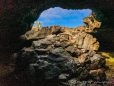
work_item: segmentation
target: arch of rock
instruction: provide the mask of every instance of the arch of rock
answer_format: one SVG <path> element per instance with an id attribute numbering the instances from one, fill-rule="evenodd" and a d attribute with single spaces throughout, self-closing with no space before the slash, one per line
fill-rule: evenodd
<path id="1" fill-rule="evenodd" d="M 1 41 L 0 42 L 0 52 L 1 56 L 7 56 L 9 55 L 16 50 L 18 50 L 20 47 L 20 43 L 19 36 L 26 32 L 25 28 L 28 29 L 30 29 L 30 24 L 34 22 L 39 16 L 43 11 L 51 7 L 57 7 L 57 6 L 61 7 L 65 9 L 84 9 L 88 8 L 93 10 L 95 13 L 96 18 L 102 22 L 106 23 L 105 25 L 108 26 L 113 26 L 112 22 L 114 21 L 114 10 L 113 12 L 114 6 L 114 0 L 93 0 L 95 1 L 89 0 L 47 0 L 13 0 L 0 0 L 0 37 Z M 97 10 L 101 12 L 104 16 L 105 17 L 100 16 L 100 18 L 97 16 L 99 16 L 99 12 L 98 14 Z M 107 21 L 105 22 L 104 22 L 103 18 Z"/>

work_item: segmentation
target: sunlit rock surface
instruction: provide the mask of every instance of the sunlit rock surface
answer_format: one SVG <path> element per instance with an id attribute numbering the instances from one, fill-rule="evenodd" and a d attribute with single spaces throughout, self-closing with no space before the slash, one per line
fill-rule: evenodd
<path id="1" fill-rule="evenodd" d="M 104 81 L 106 80 L 106 76 L 104 71 L 105 65 L 105 58 L 96 53 L 99 48 L 99 43 L 96 38 L 91 35 L 92 32 L 94 28 L 99 28 L 101 23 L 96 20 L 95 21 L 91 21 L 95 19 L 94 18 L 89 16 L 85 21 L 87 24 L 88 25 L 77 27 L 79 28 L 69 28 L 57 26 L 43 27 L 39 30 L 38 28 L 33 28 L 29 31 L 27 32 L 23 35 L 21 37 L 23 40 L 32 41 L 31 45 L 28 47 L 24 47 L 21 51 L 17 53 L 16 61 L 15 72 L 18 76 L 19 80 L 20 79 L 23 77 L 27 77 L 29 82 L 31 85 L 31 86 L 35 85 L 35 86 L 39 85 L 43 82 L 42 86 L 48 86 L 48 83 L 53 83 L 61 85 L 66 85 L 70 86 L 74 85 L 81 85 L 88 84 L 87 82 L 80 84 L 82 83 L 75 83 L 78 81 L 82 82 L 83 81 L 88 81 L 92 82 L 97 81 Z M 85 28 L 92 29 L 89 31 L 84 29 L 87 29 Z M 88 21 L 89 18 L 89 23 Z"/>
<path id="2" fill-rule="evenodd" d="M 102 26 L 103 25 L 106 26 L 106 30 L 105 33 L 107 34 L 107 32 L 110 28 L 111 26 L 113 32 L 114 32 L 113 28 L 114 24 L 113 25 L 114 19 L 114 10 L 113 12 L 114 6 L 114 1 L 112 0 L 97 0 L 93 1 L 89 0 L 81 0 L 83 1 L 75 0 L 53 0 L 55 1 L 51 0 L 47 1 L 47 0 L 11 0 L 1 0 L 0 3 L 0 40 L 1 38 L 0 45 L 0 55 L 1 55 L 0 59 L 3 58 L 9 58 L 9 57 L 13 52 L 18 51 L 22 48 L 21 44 L 22 44 L 19 37 L 27 31 L 30 30 L 30 25 L 36 20 L 37 20 L 40 15 L 43 11 L 48 9 L 52 7 L 60 7 L 64 9 L 71 9 L 78 10 L 87 9 L 91 9 L 93 12 L 94 17 L 101 22 L 103 22 Z M 112 37 L 106 37 L 109 38 L 108 41 L 113 37 L 112 35 L 108 34 L 108 35 Z M 111 47 L 112 50 L 112 48 L 110 45 L 106 44 L 106 47 Z M 103 37 L 107 35 L 105 35 L 104 34 L 102 38 L 105 38 Z M 103 43 L 104 45 L 104 40 Z M 103 29 L 105 29 L 104 27 Z M 102 33 L 101 31 L 100 33 Z M 111 43 L 113 43 L 112 41 Z"/>

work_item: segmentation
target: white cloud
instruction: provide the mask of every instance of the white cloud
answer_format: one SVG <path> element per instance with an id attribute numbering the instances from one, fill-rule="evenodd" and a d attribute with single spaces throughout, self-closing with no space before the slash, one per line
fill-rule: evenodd
<path id="1" fill-rule="evenodd" d="M 62 16 L 58 13 L 60 12 L 55 8 L 51 8 L 41 13 L 40 18 L 60 18 Z"/>

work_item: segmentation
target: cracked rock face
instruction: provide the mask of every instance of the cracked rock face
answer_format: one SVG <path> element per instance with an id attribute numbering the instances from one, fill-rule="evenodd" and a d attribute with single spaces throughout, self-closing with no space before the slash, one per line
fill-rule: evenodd
<path id="1" fill-rule="evenodd" d="M 65 28 L 58 26 L 44 27 L 40 30 L 38 31 L 34 30 L 38 28 L 36 28 L 32 29 L 24 34 L 24 35 L 21 36 L 22 38 L 28 40 L 35 39 L 39 39 L 44 38 L 43 40 L 46 41 L 45 37 L 51 34 L 57 34 L 55 35 L 60 36 L 60 40 L 59 41 L 54 39 L 51 41 L 58 41 L 55 43 L 58 47 L 60 44 L 64 46 L 64 47 L 67 46 L 68 42 L 63 42 L 61 41 L 70 40 L 69 43 L 76 43 L 74 44 L 78 47 L 76 48 L 82 48 L 88 50 L 98 50 L 99 46 L 99 43 L 96 38 L 95 38 L 91 35 L 87 33 L 93 32 L 94 28 L 99 28 L 101 24 L 101 22 L 100 22 L 95 19 L 94 18 L 94 17 L 90 15 L 89 17 L 83 19 L 83 20 L 86 24 L 86 26 L 80 26 L 76 28 L 71 29 L 69 28 Z M 61 34 L 58 34 L 59 33 Z M 60 42 L 62 43 L 59 43 Z"/>
<path id="2" fill-rule="evenodd" d="M 71 85 L 67 83 L 74 78 L 78 81 L 85 80 L 83 81 L 90 79 L 94 81 L 94 80 L 101 81 L 106 79 L 106 77 L 102 78 L 103 74 L 105 74 L 103 70 L 102 70 L 105 66 L 105 59 L 99 55 L 98 54 L 90 53 L 90 50 L 89 50 L 80 49 L 77 47 L 73 47 L 73 44 L 70 44 L 66 46 L 64 46 L 61 44 L 60 46 L 56 46 L 54 45 L 56 41 L 51 42 L 51 44 L 48 44 L 48 40 L 47 42 L 42 39 L 40 40 L 38 40 L 37 43 L 34 43 L 33 41 L 34 46 L 32 45 L 31 47 L 27 48 L 23 48 L 23 50 L 18 53 L 16 61 L 15 71 L 19 74 L 25 74 L 29 75 L 32 74 L 31 77 L 27 77 L 29 78 L 31 83 L 34 84 L 36 84 L 40 81 L 38 77 L 43 77 L 43 79 L 47 80 L 56 79 L 57 81 L 66 83 L 69 85 Z M 102 71 L 100 77 L 98 74 L 94 75 L 94 72 L 97 72 L 98 68 L 99 69 Z M 76 54 L 78 53 L 75 51 L 77 51 L 81 54 Z M 51 47 L 51 49 L 49 48 L 47 47 Z M 39 41 L 43 40 L 42 41 L 42 42 Z M 70 49 L 67 48 L 71 47 L 70 48 Z M 93 50 L 91 50 L 91 51 L 95 51 Z M 31 72 L 26 72 L 29 71 Z M 33 80 L 34 82 L 31 81 Z M 56 36 L 55 37 L 56 39 Z"/>
<path id="3" fill-rule="evenodd" d="M 20 36 L 24 39 L 28 40 L 32 40 L 32 43 L 30 47 L 26 47 L 16 54 L 16 61 L 15 72 L 20 75 L 24 75 L 19 77 L 21 79 L 25 75 L 29 75 L 27 76 L 26 76 L 31 84 L 34 85 L 38 85 L 38 83 L 42 82 L 46 83 L 50 82 L 54 82 L 51 80 L 55 80 L 55 83 L 63 83 L 69 85 L 69 86 L 74 85 L 80 85 L 80 83 L 76 83 L 76 81 L 89 81 L 87 80 L 96 81 L 102 81 L 106 80 L 106 78 L 104 70 L 103 70 L 105 66 L 105 59 L 96 52 L 97 51 L 99 47 L 99 43 L 96 38 L 95 38 L 89 33 L 85 31 L 87 30 L 82 30 L 82 27 L 71 29 L 65 28 L 58 26 L 53 26 L 49 27 L 42 27 L 42 29 L 38 31 L 37 31 L 33 29 L 27 32 L 24 35 Z M 84 28 L 88 28 L 88 26 L 84 26 Z M 97 25 L 94 22 L 93 26 Z M 41 34 L 42 32 L 42 35 L 38 35 Z M 92 24 L 87 24 L 90 25 Z M 75 35 L 74 33 L 75 31 Z"/>
<path id="4" fill-rule="evenodd" d="M 22 45 L 21 47 L 22 42 L 20 40 L 19 36 L 25 33 L 25 31 L 31 30 L 30 29 L 30 25 L 36 20 L 37 20 L 40 15 L 43 11 L 52 7 L 56 7 L 56 6 L 60 7 L 64 9 L 70 9 L 77 10 L 86 9 L 88 8 L 95 12 L 93 13 L 94 17 L 102 21 L 99 22 L 105 22 L 105 24 L 103 25 L 110 27 L 110 25 L 113 29 L 114 23 L 113 25 L 114 19 L 114 10 L 113 12 L 114 6 L 114 1 L 112 0 L 97 0 L 93 1 L 89 0 L 84 0 L 78 1 L 80 0 L 53 0 L 55 1 L 51 0 L 47 1 L 47 0 L 12 0 L 1 0 L 0 3 L 0 40 L 1 38 L 0 47 L 0 52 L 1 57 L 0 58 L 7 58 L 14 52 L 20 50 L 20 47 L 22 50 Z M 91 32 L 92 29 L 88 28 L 90 29 L 87 28 L 88 32 Z M 100 10 L 100 14 L 99 12 Z M 93 25 L 92 27 L 94 27 Z M 104 27 L 103 29 L 105 29 Z M 110 36 L 112 36 L 111 34 Z M 109 28 L 108 29 L 109 31 Z"/>

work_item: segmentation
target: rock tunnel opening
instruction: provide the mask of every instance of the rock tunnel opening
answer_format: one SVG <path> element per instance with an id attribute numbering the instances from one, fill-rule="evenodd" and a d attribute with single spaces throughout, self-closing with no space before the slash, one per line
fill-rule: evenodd
<path id="1" fill-rule="evenodd" d="M 38 24 L 37 23 L 39 20 L 41 22 L 43 26 L 54 26 L 58 25 L 62 27 L 76 28 L 76 27 L 84 25 L 83 21 L 82 23 L 83 18 L 87 17 L 88 16 L 89 16 L 92 11 L 93 10 L 88 9 L 78 10 L 73 10 L 69 9 L 71 10 L 61 8 L 59 7 L 53 7 L 55 8 L 50 8 L 46 10 L 45 10 L 41 13 L 39 17 L 35 22 L 33 26 L 33 27 Z"/>
<path id="2" fill-rule="evenodd" d="M 3 0 L 1 1 L 0 0 L 0 29 L 2 29 L 0 32 L 0 38 L 2 39 L 0 42 L 3 47 L 0 47 L 1 50 L 2 48 L 2 52 L 0 52 L 1 58 L 3 54 L 4 55 L 3 58 L 9 58 L 9 57 L 12 53 L 13 52 L 20 50 L 20 43 L 17 41 L 19 36 L 25 33 L 25 30 L 22 28 L 26 28 L 25 27 L 28 26 L 27 28 L 30 29 L 29 25 L 35 20 L 36 20 L 42 11 L 50 7 L 59 6 L 63 7 L 63 8 L 67 9 L 71 8 L 72 9 L 81 9 L 88 8 L 92 9 L 95 13 L 94 17 L 99 21 L 101 22 L 104 21 L 104 25 L 107 26 L 108 24 L 113 26 L 114 16 L 113 17 L 114 13 L 113 8 L 114 8 L 114 4 L 113 0 L 105 0 L 107 1 L 101 0 L 102 1 L 97 0 L 92 2 L 91 0 L 84 0 L 86 1 L 80 0 L 58 0 L 50 1 L 52 0 L 47 1 L 41 0 L 43 1 L 31 0 L 16 0 L 18 1 L 10 0 L 4 2 L 6 3 L 1 3 L 5 1 L 4 0 Z M 43 68 L 44 66 L 48 67 L 48 74 L 45 70 L 43 71 L 44 75 L 42 76 L 50 77 L 55 77 L 53 76 L 60 73 L 60 70 L 57 68 L 61 66 L 56 67 L 57 65 L 61 65 L 62 64 L 58 64 L 58 60 L 61 61 L 67 60 L 65 59 L 69 57 L 67 57 L 60 52 L 61 55 L 58 56 L 61 56 L 54 59 L 53 58 L 52 54 L 58 54 L 57 50 L 58 51 L 62 51 L 66 54 L 63 49 L 59 48 L 58 48 L 53 51 L 55 52 L 50 52 L 50 57 L 47 59 L 51 62 L 57 62 L 56 66 L 52 64 L 53 65 L 49 65 L 46 61 L 42 62 L 41 67 L 37 67 L 38 69 L 38 70 Z M 18 57 L 24 56 L 22 58 L 18 58 L 19 60 L 19 64 L 22 60 L 22 64 L 16 66 L 22 66 L 19 68 L 25 69 L 26 61 L 27 63 L 27 64 L 32 61 L 34 64 L 34 59 L 37 55 L 36 53 L 32 52 L 32 50 L 28 51 L 30 50 L 26 48 L 21 51 L 18 53 Z M 79 68 L 80 71 L 76 70 L 72 70 L 74 74 L 61 74 L 59 77 L 59 79 L 65 79 L 70 76 L 70 77 L 75 76 L 75 72 L 78 71 L 78 74 L 76 75 L 82 75 L 78 78 L 80 79 L 86 77 L 87 74 L 88 76 L 88 72 L 83 68 Z M 109 28 L 106 28 L 105 30 L 105 34 L 101 33 L 104 31 L 99 31 L 100 36 L 96 34 L 95 33 L 95 38 L 96 36 L 100 39 L 98 40 L 102 40 L 102 38 L 99 38 L 99 36 L 107 39 L 107 41 L 101 42 L 104 44 L 104 42 L 107 42 L 107 44 L 110 45 L 109 42 L 110 39 L 108 38 L 111 38 L 111 40 L 112 41 L 114 36 L 113 35 L 110 37 L 110 33 L 113 32 L 114 32 L 114 30 L 109 30 Z M 103 71 L 101 70 L 97 70 L 95 71 L 90 71 L 92 76 L 96 71 L 97 73 L 99 72 L 102 77 L 101 76 L 100 79 L 105 80 L 105 75 Z M 88 70 L 90 70 L 94 68 L 96 69 L 98 68 L 94 65 L 92 64 L 91 66 L 90 63 L 90 61 L 86 60 L 85 64 L 89 64 L 89 65 L 86 65 Z M 100 60 L 99 65 L 99 66 L 103 67 L 105 62 L 104 60 Z M 71 45 L 68 49 L 67 47 L 68 54 L 69 52 L 73 54 L 75 54 L 70 50 L 74 50 L 73 49 Z M 32 70 L 34 65 L 36 69 L 36 65 L 31 64 L 30 67 L 30 71 L 32 75 L 35 72 L 31 72 L 31 68 Z M 37 52 L 41 51 L 46 52 L 46 49 L 36 49 L 35 52 Z M 83 52 L 87 52 L 89 51 L 83 51 L 85 50 L 80 51 L 80 49 L 76 51 L 77 53 L 82 54 Z M 36 75 L 38 76 L 36 78 L 40 76 L 41 77 L 39 81 L 42 79 L 41 72 L 38 74 L 39 70 Z M 97 57 L 103 59 L 100 56 L 95 54 L 96 55 L 92 58 L 94 59 Z M 69 63 L 71 60 L 74 61 L 73 59 L 69 60 L 68 58 L 67 61 L 68 62 L 67 66 L 70 66 Z M 57 44 L 56 47 L 60 46 L 60 43 L 58 42 L 54 44 Z M 81 63 L 83 58 L 81 56 L 79 59 L 79 60 Z M 77 82 L 74 80 L 72 80 L 68 83 Z M 92 77 L 95 79 L 99 79 L 99 78 L 100 77 Z M 30 61 L 30 56 L 34 58 L 33 59 Z M 45 59 L 46 56 L 42 56 L 41 58 Z M 45 80 L 44 81 L 39 85 L 44 84 Z M 106 15 L 103 16 L 101 12 L 102 12 Z M 47 85 L 48 80 L 44 86 L 47 86 Z M 38 64 L 42 61 L 38 61 L 37 64 Z M 31 79 L 31 80 L 34 84 L 34 80 Z M 109 31 L 108 36 L 107 35 L 107 31 Z M 66 45 L 64 42 L 62 46 Z M 106 50 L 105 46 L 107 46 L 107 45 L 103 45 Z M 26 78 L 30 80 L 30 79 L 31 77 L 28 78 L 28 77 Z M 3 8 L 5 8 L 5 10 L 1 10 Z M 66 65 L 62 65 L 63 68 L 63 66 L 66 67 Z M 94 52 L 89 52 L 90 53 L 96 53 Z M 82 70 L 83 72 L 79 74 Z M 21 80 L 23 78 L 20 76 Z M 59 58 L 62 56 L 62 59 Z M 33 78 L 34 78 L 34 74 L 32 77 Z M 78 63 L 76 60 L 76 64 Z M 28 71 L 29 69 L 27 65 Z M 45 48 L 46 46 L 42 47 Z M 23 75 L 25 74 L 20 73 Z M 111 42 L 112 44 L 113 46 L 113 43 Z M 14 55 L 17 56 L 17 54 Z M 73 55 L 71 56 L 76 56 L 74 55 Z M 72 71 L 68 72 L 71 73 L 71 72 Z M 25 75 L 26 76 L 30 75 L 28 74 L 29 75 Z M 13 80 L 12 80 L 13 82 L 15 81 Z M 53 80 L 49 81 L 52 82 L 52 81 Z M 39 84 L 38 81 L 37 84 Z M 9 40 L 10 39 L 11 39 L 13 40 Z M 26 57 L 27 57 L 29 58 L 25 58 Z M 63 63 L 64 64 L 67 62 Z M 49 86 L 53 86 L 51 85 L 50 85 Z M 7 4 L 8 2 L 8 6 Z M 100 17 L 99 15 L 100 13 Z M 51 70 L 51 74 L 50 72 Z M 56 74 L 55 72 L 56 70 Z"/>
<path id="3" fill-rule="evenodd" d="M 88 24 L 87 23 L 83 23 L 82 20 L 84 17 L 86 17 L 92 12 L 92 14 L 94 17 L 96 19 L 101 22 L 102 22 L 101 28 L 100 29 L 103 29 L 103 25 L 104 27 L 106 23 L 107 24 L 108 19 L 107 18 L 103 13 L 102 10 L 95 8 L 91 10 L 89 9 L 77 10 L 79 11 L 75 10 L 71 10 L 71 11 L 75 11 L 70 14 L 71 18 L 73 17 L 73 18 L 77 20 L 75 20 L 71 19 L 74 21 L 73 22 L 68 20 L 66 21 L 63 21 L 59 18 L 63 16 L 59 15 L 63 13 L 63 15 L 64 17 L 67 16 L 68 19 L 70 17 L 67 15 L 64 15 L 64 11 L 66 14 L 68 13 L 65 11 L 70 11 L 70 10 L 62 9 L 58 7 L 53 7 L 55 8 L 50 8 L 46 10 L 43 11 L 40 15 L 38 19 L 37 19 L 35 23 L 36 23 L 36 27 L 37 26 L 37 22 L 40 21 L 44 27 L 49 26 L 56 25 L 63 26 L 71 28 L 71 29 L 76 27 L 79 26 L 86 24 L 88 28 Z M 99 29 L 98 31 L 98 34 L 94 34 L 93 32 L 93 35 L 97 37 L 98 41 L 100 41 L 100 49 L 98 50 L 114 50 L 112 47 L 114 46 L 113 41 L 113 39 L 109 40 L 111 39 L 108 40 L 106 37 L 106 40 L 103 36 L 105 35 L 100 35 L 100 33 L 105 34 L 106 34 L 107 30 L 106 29 L 102 32 L 101 33 Z M 73 14 L 77 14 L 75 13 L 74 12 L 77 12 L 78 15 L 77 16 L 72 16 Z M 80 17 L 79 15 L 82 15 L 83 17 L 83 18 L 78 18 Z M 54 34 L 57 34 L 61 32 L 62 31 L 59 31 Z M 56 12 L 53 13 L 54 10 L 56 10 Z M 55 20 L 53 20 L 54 18 L 55 16 Z M 58 9 L 60 11 L 57 11 Z M 48 12 L 46 13 L 45 11 L 46 11 Z M 79 12 L 82 11 L 82 13 Z M 94 22 L 94 20 L 91 21 Z M 62 22 L 57 22 L 60 21 Z M 61 11 L 63 10 L 63 12 Z M 65 20 L 65 18 L 63 19 Z M 35 26 L 34 24 L 33 26 Z M 111 34 L 113 34 L 112 32 Z M 84 15 L 85 14 L 87 15 Z M 47 18 L 48 17 L 50 18 Z"/>
<path id="4" fill-rule="evenodd" d="M 3 31 L 8 34 L 5 34 L 6 35 L 4 36 L 8 38 L 7 39 L 0 37 L 5 41 L 0 40 L 2 41 L 0 43 L 4 44 L 4 50 L 0 53 L 4 52 L 3 53 L 5 52 L 4 56 L 6 53 L 6 58 L 11 55 L 11 52 L 8 56 L 8 54 L 10 51 L 11 49 L 14 53 L 14 50 L 17 50 L 18 45 L 17 47 L 18 42 L 17 43 L 13 43 L 15 42 L 14 40 L 19 40 L 15 37 L 14 36 L 15 32 L 20 31 L 16 29 L 13 29 L 9 26 L 11 26 L 13 22 L 15 24 L 13 24 L 14 26 L 12 27 L 16 28 L 19 27 L 17 28 L 21 28 L 25 29 L 21 26 L 30 25 L 36 18 L 31 14 L 39 13 L 35 16 L 39 17 L 38 16 L 40 13 L 41 12 L 46 9 L 50 7 L 53 7 L 58 5 L 65 8 L 77 9 L 90 8 L 92 9 L 98 7 L 98 9 L 100 9 L 107 15 L 104 17 L 108 17 L 109 21 L 111 21 L 109 25 L 113 25 L 114 17 L 113 19 L 114 10 L 113 12 L 114 5 L 112 4 L 114 4 L 113 0 L 108 1 L 108 0 L 105 1 L 101 0 L 102 1 L 97 0 L 93 2 L 90 0 L 81 1 L 77 0 L 68 0 L 68 2 L 65 1 L 67 0 L 56 0 L 52 1 L 50 0 L 50 2 L 42 0 L 42 1 L 32 0 L 34 1 L 20 0 L 21 1 L 17 0 L 16 2 L 13 0 L 8 0 L 7 2 L 5 1 L 5 3 L 14 3 L 7 6 L 8 5 L 1 2 L 4 2 L 4 0 L 0 2 L 0 4 L 2 4 L 0 8 L 1 10 L 1 8 L 5 8 L 6 9 L 8 13 L 7 12 L 4 16 L 4 14 L 0 9 L 0 15 L 1 13 L 3 18 L 0 19 L 1 20 L 0 23 L 0 29 L 4 27 L 5 26 L 4 30 Z M 5 28 L 9 29 L 11 32 L 9 33 L 5 32 L 7 31 Z M 36 8 L 37 10 L 38 11 L 34 10 L 33 11 L 32 13 L 32 10 L 29 14 L 29 11 L 33 9 Z M 30 3 L 29 5 L 29 2 L 33 2 L 35 1 L 35 3 Z M 13 41 L 11 40 L 12 38 L 13 36 L 14 38 Z M 16 15 L 13 13 L 16 13 L 20 15 Z M 12 21 L 8 23 L 7 22 L 7 21 Z M 28 13 L 24 11 L 26 11 L 27 9 Z M 84 75 L 86 74 L 82 74 L 82 76 Z M 11 13 L 12 8 L 13 10 Z M 99 16 L 97 15 L 96 15 L 97 17 L 96 18 Z M 20 35 L 20 33 L 17 34 Z M 3 33 L 2 35 L 5 35 Z M 63 77 L 65 76 L 63 75 L 62 75 Z M 24 25 L 23 23 L 24 20 Z M 105 38 L 104 35 L 103 37 Z M 16 46 L 16 49 L 13 48 L 15 48 Z M 37 6 L 36 4 L 37 2 Z M 65 2 L 65 6 L 64 4 Z M 0 16 L 1 18 L 1 14 Z M 13 30 L 14 32 L 12 32 Z M 23 32 L 22 30 L 21 32 Z M 114 32 L 113 30 L 112 32 Z M 91 66 L 90 64 L 89 66 Z M 13 16 L 10 16 L 11 15 Z M 10 17 L 7 17 L 8 16 Z M 109 37 L 110 39 L 110 36 Z M 61 76 L 60 77 L 61 79 Z M 1 34 L 0 35 L 1 36 Z"/>
<path id="5" fill-rule="evenodd" d="M 41 26 L 42 27 L 46 27 L 44 28 L 48 27 L 46 28 L 53 26 L 55 26 L 59 28 L 61 27 L 70 29 L 74 29 L 78 27 L 79 26 L 85 25 L 86 24 L 87 26 L 87 23 L 85 23 L 81 20 L 84 20 L 82 19 L 89 16 L 92 11 L 91 9 L 74 10 L 69 9 L 71 10 L 60 8 L 62 7 L 53 7 L 55 8 L 50 8 L 46 10 L 45 10 L 40 14 L 39 18 L 35 21 L 33 21 L 35 22 L 30 24 L 31 28 L 35 28 L 39 27 L 39 22 Z M 26 45 L 22 45 L 27 47 L 31 46 L 32 41 L 31 40 L 27 42 L 24 44 Z M 56 35 L 60 33 L 62 33 L 62 31 L 60 30 L 56 31 L 58 32 L 53 32 L 53 34 L 57 34 Z"/>
<path id="6" fill-rule="evenodd" d="M 71 10 L 70 8 L 70 10 L 59 8 L 61 7 L 53 7 L 55 8 L 50 8 L 46 10 L 45 10 L 41 13 L 39 17 L 35 22 L 31 24 L 32 28 L 34 28 L 38 27 L 39 20 L 41 25 L 41 26 L 45 27 L 49 28 L 47 27 L 53 26 L 60 27 L 58 26 L 62 27 L 66 28 L 65 27 L 69 29 L 74 29 L 78 27 L 79 26 L 85 25 L 85 23 L 88 28 L 89 28 L 89 27 L 88 23 L 84 22 L 82 22 L 83 18 L 88 17 L 92 11 L 91 9 L 76 10 Z M 62 33 L 62 31 L 58 30 L 59 31 L 52 33 L 55 34 L 56 34 L 56 35 L 60 33 Z M 31 45 L 31 41 L 29 44 L 29 42 L 25 45 L 29 46 Z M 94 22 L 94 21 L 91 17 L 91 21 Z"/>
<path id="7" fill-rule="evenodd" d="M 6 26 L 4 27 L 0 27 L 3 28 L 9 28 L 6 30 L 2 30 L 0 33 L 2 34 L 0 34 L 2 41 L 0 44 L 1 46 L 1 51 L 5 51 L 1 54 L 4 55 L 8 53 L 7 51 L 7 50 L 10 51 L 11 51 L 10 55 L 9 53 L 8 56 L 11 55 L 12 52 L 14 52 L 20 50 L 21 46 L 19 45 L 23 43 L 19 41 L 21 40 L 20 39 L 19 36 L 25 33 L 26 30 L 25 29 L 26 27 L 28 31 L 29 30 L 31 29 L 30 26 L 32 22 L 33 24 L 34 20 L 36 20 L 38 18 L 41 13 L 42 12 L 46 9 L 50 8 L 51 7 L 56 7 L 54 6 L 50 6 L 45 8 L 40 8 L 30 9 L 24 12 L 20 12 L 20 13 L 14 10 L 12 11 L 14 12 L 18 14 L 19 15 L 12 16 L 8 19 L 7 17 L 4 17 L 3 21 L 7 21 L 8 20 L 9 22 L 11 18 L 11 21 L 15 21 L 13 23 L 11 22 L 9 23 L 5 22 L 1 23 L 2 25 L 0 26 Z M 102 16 L 98 17 L 102 12 L 97 9 L 97 10 L 92 8 L 92 11 L 94 11 L 94 15 L 96 19 L 97 17 L 97 20 L 103 21 L 101 20 L 103 19 Z M 8 11 L 4 11 L 3 14 L 4 15 L 8 14 L 9 15 L 13 15 L 13 13 L 12 12 L 7 10 Z M 67 7 L 61 6 L 62 7 L 65 9 L 67 9 Z M 16 45 L 18 46 L 15 47 L 11 47 L 15 45 Z M 74 8 L 70 7 L 72 8 L 70 9 L 75 9 L 75 6 Z M 80 9 L 86 8 L 88 7 L 84 7 Z M 22 15 L 19 17 L 17 16 Z M 8 57 L 6 56 L 5 56 L 6 58 Z M 13 20 L 15 19 L 16 21 Z M 11 10 L 10 8 L 9 10 Z M 6 20 L 4 20 L 5 18 Z M 14 36 L 15 34 L 15 38 Z M 10 47 L 9 45 L 10 43 Z M 5 39 L 7 40 L 4 40 Z M 4 56 L 3 57 L 4 59 Z"/>
<path id="8" fill-rule="evenodd" d="M 108 17 L 103 13 L 103 11 L 97 8 L 94 8 L 92 9 L 93 13 L 92 14 L 95 18 L 96 19 L 101 22 L 102 22 L 102 23 L 101 27 L 98 31 L 98 34 L 94 34 L 94 37 L 95 35 L 100 42 L 101 43 L 100 47 L 100 50 L 110 50 L 114 50 L 114 49 L 112 49 L 113 45 L 113 41 L 112 37 L 111 40 L 109 36 L 109 39 L 106 39 L 103 37 L 105 33 L 106 34 L 107 33 L 107 29 L 101 28 L 106 25 L 104 24 L 107 24 L 107 21 L 110 21 L 106 18 Z M 36 21 L 41 21 L 42 24 L 45 26 L 49 26 L 49 22 L 51 26 L 52 25 L 58 25 L 60 24 L 55 23 L 57 24 L 53 24 L 52 21 L 51 22 L 48 18 L 47 21 L 48 19 L 48 23 L 45 21 L 45 17 L 47 17 L 48 14 L 49 16 L 54 14 L 53 13 L 51 14 L 47 13 L 49 14 L 44 13 L 43 15 L 44 19 L 42 18 L 40 18 L 40 17 L 44 11 L 43 10 L 39 17 Z M 57 33 L 57 34 L 61 32 L 62 31 L 59 31 L 55 33 Z M 56 17 L 61 17 L 57 15 L 56 15 Z M 100 29 L 104 29 L 104 31 L 100 30 Z M 65 26 L 65 25 L 59 25 L 61 26 Z M 46 22 L 44 22 L 42 23 L 42 21 L 44 21 Z M 66 22 L 67 25 L 68 22 L 70 21 Z M 113 34 L 113 30 L 112 33 L 110 34 Z M 103 35 L 99 34 L 102 33 Z M 49 10 L 49 9 L 50 8 L 46 9 Z M 81 19 L 80 19 L 81 21 L 83 20 Z M 73 24 L 75 25 L 77 23 Z M 81 24 L 77 25 L 80 26 L 80 25 Z M 68 27 L 69 27 L 71 26 L 66 26 Z M 78 18 L 77 20 L 79 21 Z M 76 27 L 76 26 L 72 26 L 75 27 Z M 105 47 L 106 46 L 108 47 Z"/>
<path id="9" fill-rule="evenodd" d="M 33 85 L 38 85 L 40 80 L 41 83 L 45 81 L 48 83 L 47 81 L 56 80 L 57 82 L 61 83 L 62 80 L 65 84 L 62 85 L 68 84 L 70 86 L 72 81 L 75 82 L 72 84 L 76 85 L 75 80 L 79 80 L 80 81 L 84 80 L 89 80 L 89 79 L 94 81 L 95 80 L 101 81 L 106 80 L 106 77 L 101 77 L 106 74 L 105 73 L 101 68 L 105 69 L 105 59 L 96 52 L 97 51 L 99 47 L 99 43 L 95 37 L 93 37 L 91 33 L 92 33 L 95 28 L 99 28 L 101 24 L 101 22 L 97 21 L 91 14 L 87 17 L 83 18 L 83 22 L 87 25 L 80 26 L 72 29 L 67 27 L 55 26 L 51 26 L 41 27 L 39 22 L 38 25 L 39 26 L 35 26 L 30 30 L 26 32 L 26 33 L 21 36 L 21 38 L 27 41 L 31 41 L 32 39 L 32 44 L 28 47 L 24 47 L 18 54 L 17 52 L 16 66 L 16 70 L 17 74 L 23 70 L 25 74 L 32 76 L 33 77 L 25 77 L 28 78 L 28 82 Z M 101 71 L 102 72 L 101 76 L 97 75 L 98 79 L 95 77 L 94 76 L 93 71 L 94 73 L 98 72 L 98 75 Z M 41 81 L 38 77 L 41 77 L 41 75 L 39 75 L 39 72 L 42 73 L 42 77 Z M 90 66 L 95 66 L 94 68 Z M 28 72 L 26 74 L 26 71 L 30 71 Z M 27 69 L 24 70 L 24 67 L 25 68 Z M 103 60 L 102 61 L 102 62 L 99 61 Z"/>

